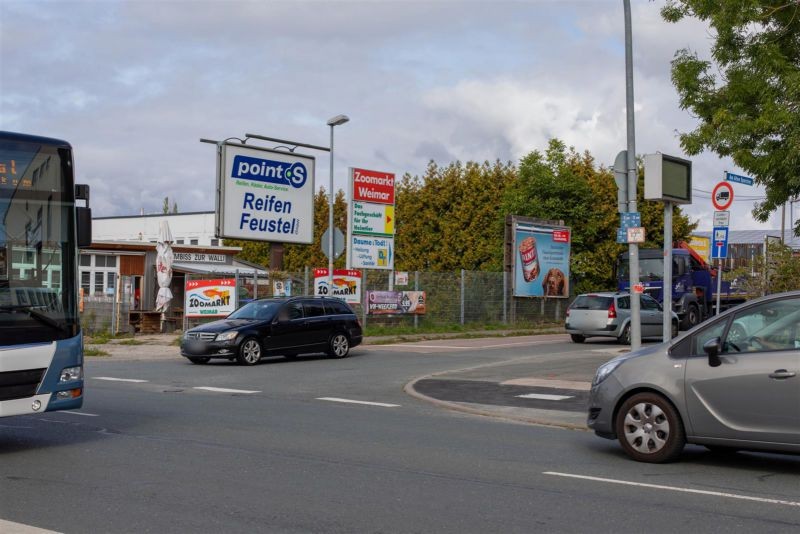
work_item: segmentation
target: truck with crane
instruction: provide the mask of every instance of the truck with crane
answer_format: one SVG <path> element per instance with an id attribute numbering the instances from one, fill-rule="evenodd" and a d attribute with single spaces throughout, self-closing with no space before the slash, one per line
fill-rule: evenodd
<path id="1" fill-rule="evenodd" d="M 720 299 L 720 310 L 716 311 L 718 269 L 712 267 L 695 251 L 685 242 L 675 242 L 672 252 L 672 279 L 669 283 L 672 293 L 672 301 L 673 311 L 679 316 L 681 330 L 688 330 L 714 314 L 746 301 L 749 296 L 731 288 L 730 282 L 723 281 Z M 640 248 L 639 253 L 639 278 L 645 293 L 663 304 L 664 296 L 664 249 L 656 249 Z M 628 292 L 630 288 L 630 265 L 627 252 L 618 257 L 615 271 L 618 290 Z"/>

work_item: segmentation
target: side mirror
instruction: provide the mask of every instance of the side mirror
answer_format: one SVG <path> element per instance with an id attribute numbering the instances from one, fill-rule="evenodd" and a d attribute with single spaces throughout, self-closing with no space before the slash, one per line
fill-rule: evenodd
<path id="1" fill-rule="evenodd" d="M 78 248 L 87 248 L 91 246 L 92 240 L 92 224 L 91 209 L 87 207 L 76 207 L 77 244 Z"/>
<path id="2" fill-rule="evenodd" d="M 717 367 L 721 365 L 721 361 L 719 354 L 722 348 L 721 345 L 721 337 L 716 337 L 709 340 L 703 345 L 703 349 L 708 356 L 708 362 L 710 367 Z"/>

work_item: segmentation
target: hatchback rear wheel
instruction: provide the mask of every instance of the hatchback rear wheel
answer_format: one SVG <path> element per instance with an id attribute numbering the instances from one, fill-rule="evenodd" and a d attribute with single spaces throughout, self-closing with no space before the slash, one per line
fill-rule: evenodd
<path id="1" fill-rule="evenodd" d="M 570 334 L 571 340 L 575 343 L 582 343 L 585 341 L 586 337 L 582 335 L 578 334 Z"/>
<path id="2" fill-rule="evenodd" d="M 243 365 L 254 365 L 259 362 L 262 356 L 262 349 L 261 345 L 255 337 L 249 337 L 242 341 L 236 358 L 238 362 Z"/>
<path id="3" fill-rule="evenodd" d="M 329 347 L 328 354 L 334 358 L 345 358 L 348 354 L 350 349 L 349 340 L 345 334 L 341 333 L 335 333 L 331 338 L 329 342 Z"/>
<path id="4" fill-rule="evenodd" d="M 634 460 L 651 463 L 662 463 L 674 460 L 679 456 L 685 444 L 685 434 L 680 416 L 670 402 L 660 395 L 648 392 L 634 395 L 624 402 L 617 413 L 615 425 L 618 438 L 625 452 Z"/>

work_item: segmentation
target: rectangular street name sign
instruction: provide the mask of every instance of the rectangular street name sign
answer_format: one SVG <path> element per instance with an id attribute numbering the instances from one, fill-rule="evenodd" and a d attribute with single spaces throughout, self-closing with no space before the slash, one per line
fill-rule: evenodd
<path id="1" fill-rule="evenodd" d="M 752 186 L 755 183 L 753 178 L 726 172 L 726 181 Z"/>
<path id="2" fill-rule="evenodd" d="M 618 228 L 617 231 L 617 237 L 616 242 L 619 243 L 623 244 L 627 243 L 627 229 L 625 228 Z"/>

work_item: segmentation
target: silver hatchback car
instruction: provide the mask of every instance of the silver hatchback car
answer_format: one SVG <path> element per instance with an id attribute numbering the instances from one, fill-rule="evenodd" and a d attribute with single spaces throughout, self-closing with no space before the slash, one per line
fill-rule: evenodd
<path id="1" fill-rule="evenodd" d="M 635 460 L 646 462 L 664 462 L 677 459 L 686 443 L 700 444 L 712 449 L 742 449 L 800 453 L 800 292 L 796 291 L 761 298 L 738 306 L 696 327 L 670 342 L 644 348 L 614 359 L 599 367 L 592 383 L 587 424 L 598 436 L 619 440 L 625 452 Z"/>
<path id="2" fill-rule="evenodd" d="M 586 338 L 596 336 L 617 338 L 619 343 L 630 344 L 631 335 L 630 318 L 630 295 L 626 293 L 600 292 L 596 293 L 578 295 L 568 308 L 565 327 L 573 342 L 583 343 Z M 663 338 L 663 307 L 650 296 L 642 294 L 640 300 L 641 334 L 642 338 Z M 672 316 L 672 337 L 678 336 L 679 318 L 673 311 Z"/>

